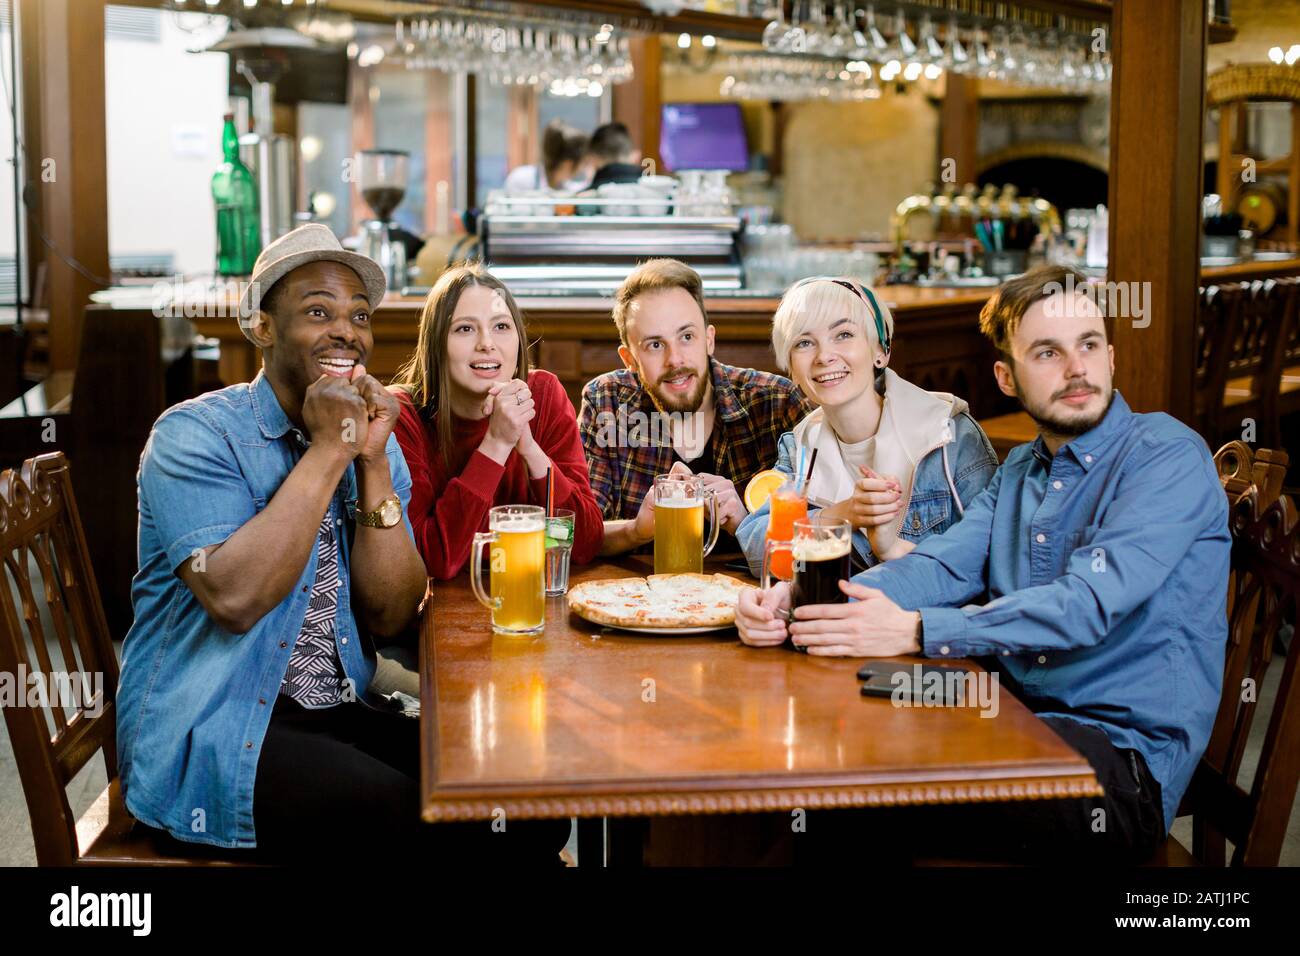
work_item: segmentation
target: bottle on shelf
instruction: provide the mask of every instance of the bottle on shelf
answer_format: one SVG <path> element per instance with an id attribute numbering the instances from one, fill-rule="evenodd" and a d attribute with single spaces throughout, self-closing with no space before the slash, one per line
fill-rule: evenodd
<path id="1" fill-rule="evenodd" d="M 251 173 L 239 157 L 239 139 L 235 126 L 233 113 L 225 113 L 222 143 L 224 158 L 212 178 L 211 189 L 215 206 L 217 233 L 217 274 L 224 276 L 244 276 L 250 274 L 261 248 L 258 191 Z"/>

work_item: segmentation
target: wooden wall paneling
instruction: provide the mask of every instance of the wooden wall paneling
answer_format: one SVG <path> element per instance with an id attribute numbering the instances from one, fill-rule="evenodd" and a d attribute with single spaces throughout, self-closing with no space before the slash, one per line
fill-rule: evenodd
<path id="1" fill-rule="evenodd" d="M 29 275 L 33 275 L 38 261 L 46 263 L 49 316 L 49 359 L 51 371 L 76 368 L 83 314 L 90 293 L 104 287 L 110 277 L 107 217 L 104 0 L 21 0 L 19 9 L 24 97 L 25 176 L 29 206 Z"/>
<path id="2" fill-rule="evenodd" d="M 1111 171 L 1109 182 L 1109 280 L 1142 290 L 1146 317 L 1118 316 L 1115 321 L 1116 383 L 1136 411 L 1164 410 L 1190 424 L 1193 420 L 1195 324 L 1198 279 L 1207 12 L 1204 0 L 1170 0 L 1157 4 L 1134 0 L 1115 0 L 1112 32 Z"/>

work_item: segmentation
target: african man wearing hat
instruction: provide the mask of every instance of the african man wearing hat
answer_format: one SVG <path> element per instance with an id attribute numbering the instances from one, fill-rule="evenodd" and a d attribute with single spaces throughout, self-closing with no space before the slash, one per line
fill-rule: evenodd
<path id="1" fill-rule="evenodd" d="M 484 824 L 424 825 L 418 818 L 418 723 L 393 711 L 370 687 L 375 668 L 374 639 L 393 640 L 413 624 L 427 581 L 406 514 L 411 478 L 393 433 L 398 402 L 364 367 L 372 345 L 371 313 L 385 294 L 384 274 L 371 259 L 344 250 L 327 227 L 309 223 L 281 237 L 261 252 L 240 308 L 240 328 L 262 352 L 263 367 L 252 382 L 229 386 L 171 407 L 154 425 L 138 467 L 139 568 L 133 582 L 134 622 L 125 640 L 118 700 L 118 755 L 126 806 L 136 819 L 179 840 L 255 850 L 268 859 L 328 859 L 450 845 L 491 854 L 516 851 L 536 833 L 514 825 L 515 839 Z"/>

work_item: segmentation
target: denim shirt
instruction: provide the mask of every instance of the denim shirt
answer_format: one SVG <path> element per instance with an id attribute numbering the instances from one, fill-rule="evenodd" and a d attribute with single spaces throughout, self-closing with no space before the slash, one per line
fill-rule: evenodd
<path id="1" fill-rule="evenodd" d="M 306 612 L 316 574 L 317 549 L 313 547 L 293 589 L 281 603 L 241 636 L 224 631 L 211 619 L 175 570 L 198 550 L 223 542 L 265 507 L 302 455 L 290 432 L 294 429 L 262 372 L 254 381 L 214 391 L 172 407 L 157 420 L 142 454 L 138 475 L 139 569 L 131 585 L 135 620 L 125 639 L 117 703 L 117 743 L 121 780 L 127 807 L 134 817 L 184 840 L 237 848 L 256 846 L 253 812 L 255 776 L 263 738 Z M 376 666 L 372 646 L 358 628 L 351 609 L 348 566 L 357 492 L 355 470 L 350 463 L 330 503 L 328 511 L 340 532 L 340 584 L 335 630 L 341 664 L 359 699 L 365 699 Z M 386 448 L 392 482 L 406 512 L 410 486 L 409 473 L 395 437 L 389 436 Z"/>
<path id="2" fill-rule="evenodd" d="M 1170 826 L 1211 731 L 1220 700 L 1227 636 L 1226 605 L 1230 555 L 1227 500 L 1205 441 L 1165 413 L 1134 414 L 1118 392 L 1103 421 L 1050 456 L 1040 438 L 1013 450 L 987 489 L 967 510 L 963 521 L 946 534 L 928 539 L 910 554 L 858 575 L 856 581 L 881 590 L 904 609 L 921 610 L 923 653 L 934 658 L 993 655 L 1027 704 L 1040 715 L 1064 716 L 1100 727 L 1116 748 L 1138 750 L 1161 787 L 1166 828 Z"/>
<path id="3" fill-rule="evenodd" d="M 961 519 L 945 474 L 942 450 L 936 447 L 917 464 L 911 496 L 898 536 L 915 544 L 933 534 L 942 533 Z M 998 467 L 996 455 L 983 431 L 968 413 L 963 412 L 952 417 L 953 441 L 947 445 L 948 464 L 962 505 L 967 508 L 987 485 Z M 770 515 L 770 503 L 766 503 L 744 518 L 737 529 L 736 536 L 754 577 L 760 577 Z M 796 442 L 793 432 L 786 432 L 779 439 L 776 469 L 794 478 Z M 852 535 L 855 568 L 869 568 L 878 563 L 865 532 L 855 529 Z"/>

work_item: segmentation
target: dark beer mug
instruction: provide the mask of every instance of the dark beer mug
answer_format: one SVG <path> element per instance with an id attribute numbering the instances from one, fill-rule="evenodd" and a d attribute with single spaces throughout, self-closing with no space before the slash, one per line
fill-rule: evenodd
<path id="1" fill-rule="evenodd" d="M 792 541 L 767 541 L 765 550 L 762 573 L 762 585 L 764 589 L 771 586 L 771 557 L 776 551 L 789 550 L 792 556 L 791 609 L 806 605 L 846 602 L 848 598 L 839 587 L 839 581 L 851 578 L 852 527 L 848 521 L 825 520 L 814 516 L 794 521 Z"/>

